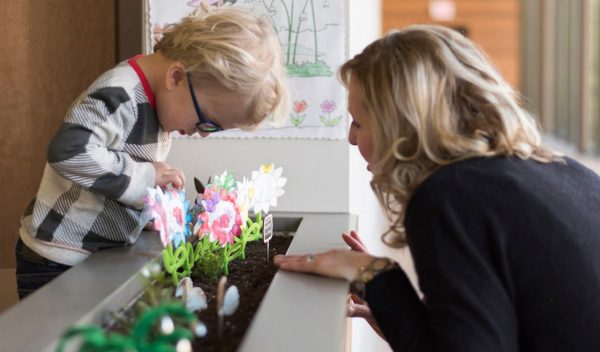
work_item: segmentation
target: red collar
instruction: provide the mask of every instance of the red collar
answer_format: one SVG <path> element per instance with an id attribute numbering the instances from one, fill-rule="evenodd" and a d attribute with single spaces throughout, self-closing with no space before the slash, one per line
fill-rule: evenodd
<path id="1" fill-rule="evenodd" d="M 137 59 L 145 55 L 138 55 L 128 60 L 129 65 L 134 69 L 138 76 L 142 84 L 145 93 L 147 98 L 153 109 L 156 109 L 156 102 L 154 94 L 147 78 L 137 62 Z"/>

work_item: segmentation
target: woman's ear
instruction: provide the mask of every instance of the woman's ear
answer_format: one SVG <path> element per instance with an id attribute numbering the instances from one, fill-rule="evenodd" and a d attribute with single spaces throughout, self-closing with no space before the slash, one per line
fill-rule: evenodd
<path id="1" fill-rule="evenodd" d="M 169 90 L 173 90 L 179 86 L 180 84 L 184 84 L 186 78 L 185 67 L 178 61 L 174 61 L 168 65 L 165 76 L 165 87 Z"/>

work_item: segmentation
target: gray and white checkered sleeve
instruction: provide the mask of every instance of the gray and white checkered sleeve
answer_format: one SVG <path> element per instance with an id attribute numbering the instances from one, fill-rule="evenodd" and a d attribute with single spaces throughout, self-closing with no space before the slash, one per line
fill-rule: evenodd
<path id="1" fill-rule="evenodd" d="M 139 208 L 143 207 L 143 200 L 147 187 L 153 187 L 155 182 L 155 171 L 152 162 L 136 161 L 127 153 L 123 151 L 124 139 L 134 127 L 136 120 L 134 104 L 125 90 L 119 87 L 107 87 L 85 96 L 69 110 L 64 123 L 50 144 L 48 151 L 48 162 L 57 173 L 73 182 L 126 204 Z"/>

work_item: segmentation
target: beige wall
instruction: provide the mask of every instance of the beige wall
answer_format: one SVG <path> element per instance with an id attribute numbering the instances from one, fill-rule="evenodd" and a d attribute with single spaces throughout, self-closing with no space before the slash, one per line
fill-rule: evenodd
<path id="1" fill-rule="evenodd" d="M 515 87 L 519 87 L 519 56 L 520 47 L 519 42 L 520 0 L 454 0 L 456 7 L 456 18 L 450 22 L 438 23 L 450 26 L 465 26 L 469 32 L 469 37 L 483 47 L 499 68 L 507 81 Z M 429 18 L 428 8 L 429 0 L 383 0 L 382 6 L 383 14 L 383 27 L 384 33 L 393 28 L 400 28 L 410 24 L 419 23 L 435 23 Z"/>
<path id="2" fill-rule="evenodd" d="M 3 132 L 3 139 L 0 145 L 0 191 L 1 197 L 0 226 L 2 233 L 0 240 L 0 268 L 15 267 L 13 250 L 16 239 L 20 215 L 37 189 L 43 169 L 48 142 L 57 129 L 69 105 L 100 73 L 114 65 L 115 59 L 115 0 L 2 0 L 0 5 L 0 120 Z M 0 288 L 8 285 L 0 283 Z"/>

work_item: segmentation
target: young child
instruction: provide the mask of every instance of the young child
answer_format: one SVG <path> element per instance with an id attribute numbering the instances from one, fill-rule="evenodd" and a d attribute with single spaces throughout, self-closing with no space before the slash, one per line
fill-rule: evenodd
<path id="1" fill-rule="evenodd" d="M 71 106 L 61 127 L 49 146 L 47 163 L 37 195 L 23 216 L 17 248 L 17 281 L 19 294 L 22 298 L 98 250 L 134 243 L 147 222 L 143 210 L 143 198 L 149 187 L 172 185 L 179 189 L 186 183 L 182 171 L 164 163 L 170 147 L 170 131 L 190 135 L 197 132 L 204 136 L 229 128 L 253 129 L 269 115 L 272 119 L 284 116 L 288 102 L 282 54 L 278 39 L 267 21 L 248 12 L 229 8 L 212 10 L 190 17 L 171 27 L 157 44 L 153 54 L 133 58 L 121 63 L 98 78 Z"/>
<path id="2" fill-rule="evenodd" d="M 358 299 L 349 308 L 349 315 L 365 317 L 396 351 L 596 351 L 600 345 L 600 337 L 596 332 L 600 319 L 600 235 L 600 177 L 574 160 L 543 149 L 537 123 L 520 106 L 515 93 L 477 46 L 458 32 L 440 26 L 412 26 L 373 42 L 361 53 L 342 66 L 341 77 L 349 92 L 349 110 L 353 118 L 348 141 L 357 146 L 373 175 L 371 186 L 392 218 L 392 226 L 382 239 L 389 245 L 410 247 L 423 298 L 415 291 L 403 270 L 389 259 L 370 256 L 356 233 L 341 235 L 354 251 L 338 250 L 304 256 L 277 256 L 275 261 L 282 269 L 307 272 L 347 279 L 368 305 Z"/>

